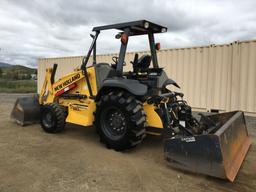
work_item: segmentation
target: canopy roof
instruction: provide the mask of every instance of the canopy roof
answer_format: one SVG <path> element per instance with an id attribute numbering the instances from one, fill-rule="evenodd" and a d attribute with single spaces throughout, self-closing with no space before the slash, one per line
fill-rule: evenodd
<path id="1" fill-rule="evenodd" d="M 151 22 L 146 20 L 138 20 L 140 21 L 136 21 L 123 23 L 108 25 L 95 27 L 94 26 L 93 31 L 98 31 L 111 29 L 115 29 L 123 31 L 128 28 L 130 29 L 130 35 L 139 35 L 148 34 L 149 32 L 156 33 L 160 33 L 165 32 L 167 31 L 167 27 L 162 26 Z"/>

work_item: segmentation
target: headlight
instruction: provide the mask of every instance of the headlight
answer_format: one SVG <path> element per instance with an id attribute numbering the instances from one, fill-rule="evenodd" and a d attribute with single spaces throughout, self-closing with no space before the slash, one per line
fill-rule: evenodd
<path id="1" fill-rule="evenodd" d="M 167 31 L 167 29 L 166 28 L 162 28 L 161 31 L 162 33 Z"/>
<path id="2" fill-rule="evenodd" d="M 149 28 L 149 23 L 147 22 L 144 23 L 144 28 L 147 28 L 145 29 Z"/>

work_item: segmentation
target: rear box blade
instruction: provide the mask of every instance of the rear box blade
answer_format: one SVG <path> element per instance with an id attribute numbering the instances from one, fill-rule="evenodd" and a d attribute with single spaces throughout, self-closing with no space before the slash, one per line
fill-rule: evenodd
<path id="1" fill-rule="evenodd" d="M 13 109 L 11 113 L 11 119 L 12 119 L 17 123 L 22 126 L 30 124 L 39 122 L 40 116 L 40 106 L 38 102 L 38 96 L 36 95 L 32 95 L 34 96 L 22 97 L 17 99 L 14 105 Z"/>
<path id="2" fill-rule="evenodd" d="M 221 124 L 220 128 L 215 133 L 206 135 L 199 135 L 191 137 L 171 138 L 165 140 L 164 147 L 165 157 L 171 166 L 174 167 L 190 171 L 208 175 L 229 180 L 229 181 L 233 182 L 251 144 L 248 133 L 243 112 L 237 111 L 233 112 L 224 113 L 207 116 L 216 122 L 220 122 Z"/>

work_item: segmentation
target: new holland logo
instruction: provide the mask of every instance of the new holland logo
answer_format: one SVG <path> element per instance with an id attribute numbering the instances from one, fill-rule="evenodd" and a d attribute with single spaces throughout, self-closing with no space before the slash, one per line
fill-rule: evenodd
<path id="1" fill-rule="evenodd" d="M 69 79 L 65 81 L 61 84 L 57 85 L 54 89 L 55 91 L 59 91 L 60 89 L 64 88 L 69 85 L 75 81 L 80 78 L 80 74 L 77 74 L 73 76 Z"/>

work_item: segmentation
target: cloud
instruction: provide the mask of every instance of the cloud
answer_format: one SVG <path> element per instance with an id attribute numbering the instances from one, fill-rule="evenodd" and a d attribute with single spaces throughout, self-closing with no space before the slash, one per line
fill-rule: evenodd
<path id="1" fill-rule="evenodd" d="M 46 57 L 81 55 L 85 54 L 90 44 L 91 39 L 89 34 L 94 26 L 135 20 L 146 19 L 164 25 L 168 27 L 168 33 L 156 35 L 156 40 L 161 42 L 163 48 L 168 48 L 194 46 L 215 43 L 228 43 L 237 40 L 256 39 L 256 13 L 254 10 L 256 3 L 254 0 L 242 1 L 235 0 L 231 1 L 211 0 L 204 1 L 198 0 L 189 0 L 185 1 L 177 0 L 132 0 L 126 1 L 110 0 L 106 1 L 102 0 L 87 1 L 81 0 L 57 0 L 53 1 L 27 0 L 2 0 L 0 3 L 0 61 L 25 65 L 36 66 L 37 58 Z M 119 41 L 114 38 L 115 32 L 112 31 L 101 34 L 97 45 L 98 53 L 112 53 L 119 51 Z M 142 38 L 134 37 L 130 39 L 128 51 L 148 49 L 148 44 L 146 36 Z"/>

